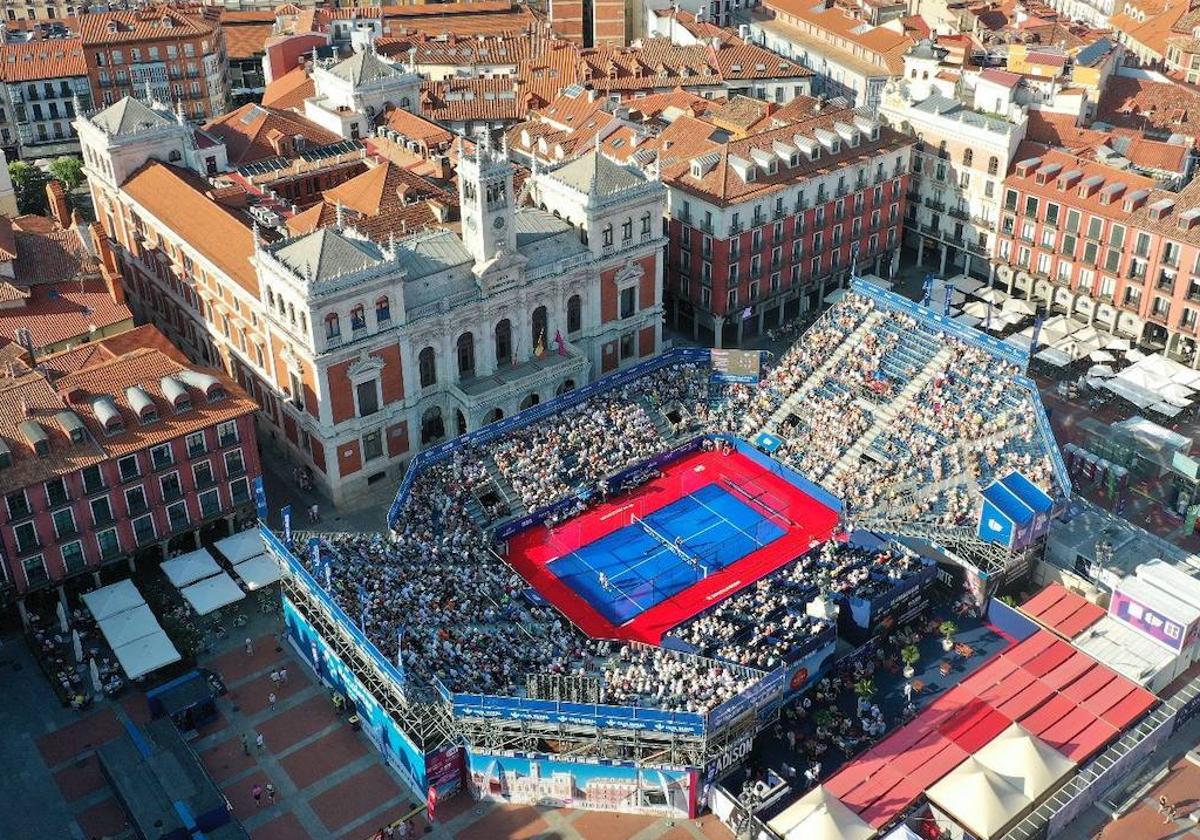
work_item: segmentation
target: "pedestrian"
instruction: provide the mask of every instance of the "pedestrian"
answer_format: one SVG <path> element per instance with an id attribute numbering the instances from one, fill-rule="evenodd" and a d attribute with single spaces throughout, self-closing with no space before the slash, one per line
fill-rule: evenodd
<path id="1" fill-rule="evenodd" d="M 253 646 L 253 642 L 251 638 L 247 637 L 244 643 L 245 651 L 247 656 L 253 656 L 254 650 Z"/>
<path id="2" fill-rule="evenodd" d="M 276 790 L 272 783 L 268 783 L 265 787 L 269 805 L 274 805 L 276 801 Z"/>
<path id="3" fill-rule="evenodd" d="M 265 747 L 265 739 L 262 733 L 257 733 L 255 740 L 256 747 L 259 752 L 263 751 Z"/>
<path id="4" fill-rule="evenodd" d="M 384 836 L 385 840 L 394 840 L 395 836 L 395 830 L 394 825 L 390 824 L 384 828 Z"/>
<path id="5" fill-rule="evenodd" d="M 1159 796 L 1158 801 L 1159 813 L 1164 815 L 1164 819 L 1163 824 L 1168 824 L 1175 818 L 1175 807 L 1164 794 Z"/>
<path id="6" fill-rule="evenodd" d="M 251 792 L 257 807 L 261 807 L 261 800 L 263 792 L 263 787 L 256 782 L 252 787 Z"/>
<path id="7" fill-rule="evenodd" d="M 286 666 L 279 668 L 279 677 L 281 685 L 287 685 L 288 681 L 288 671 Z"/>
<path id="8" fill-rule="evenodd" d="M 410 821 L 406 820 L 400 824 L 397 830 L 397 837 L 401 840 L 410 840 L 411 836 L 411 830 Z"/>
<path id="9" fill-rule="evenodd" d="M 280 675 L 279 670 L 275 669 L 270 672 L 270 680 L 274 686 L 278 686 L 280 683 Z"/>
<path id="10" fill-rule="evenodd" d="M 276 706 L 276 702 L 277 698 L 275 693 L 271 692 L 268 696 L 268 702 L 271 710 L 275 712 Z"/>
<path id="11" fill-rule="evenodd" d="M 241 742 L 244 754 L 244 755 L 249 756 L 250 754 L 249 739 L 246 733 L 242 733 L 241 738 Z"/>

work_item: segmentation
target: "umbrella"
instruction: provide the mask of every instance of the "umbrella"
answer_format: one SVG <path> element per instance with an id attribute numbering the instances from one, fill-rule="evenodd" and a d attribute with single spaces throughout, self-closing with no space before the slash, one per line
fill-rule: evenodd
<path id="1" fill-rule="evenodd" d="M 979 319 L 982 321 L 988 317 L 988 307 L 986 303 L 978 301 L 973 301 L 963 306 L 963 313 Z"/>
<path id="2" fill-rule="evenodd" d="M 1087 374 L 1088 377 L 1103 378 L 1114 377 L 1115 373 L 1111 366 L 1104 364 L 1097 364 L 1090 367 Z"/>
<path id="3" fill-rule="evenodd" d="M 83 654 L 82 649 L 82 644 L 80 636 L 77 630 L 73 630 L 72 633 L 72 642 L 76 661 L 81 663 Z"/>
<path id="4" fill-rule="evenodd" d="M 60 599 L 57 606 L 57 615 L 61 632 L 66 633 L 69 628 L 68 620 L 65 608 L 63 603 Z"/>
<path id="5" fill-rule="evenodd" d="M 973 296 L 985 301 L 989 301 L 995 304 L 1001 304 L 1008 296 L 1002 290 L 994 288 L 989 288 L 973 293 Z"/>
<path id="6" fill-rule="evenodd" d="M 1110 350 L 1127 351 L 1132 347 L 1130 340 L 1122 338 L 1112 337 L 1105 342 L 1104 347 Z"/>
<path id="7" fill-rule="evenodd" d="M 1115 361 L 1115 357 L 1106 351 L 1102 350 L 1095 350 L 1090 353 L 1089 357 L 1091 361 L 1099 363 L 1110 362 Z"/>
<path id="8" fill-rule="evenodd" d="M 102 692 L 103 688 L 98 665 L 95 658 L 93 656 L 90 660 L 89 665 L 90 673 L 94 692 L 98 694 Z"/>
<path id="9" fill-rule="evenodd" d="M 1035 307 L 1027 301 L 1017 298 L 1011 298 L 1003 302 L 1002 309 L 1003 313 L 1012 313 L 1022 315 L 1032 316 L 1036 314 Z"/>
<path id="10" fill-rule="evenodd" d="M 963 275 L 958 275 L 955 277 L 951 278 L 951 282 L 961 291 L 967 293 L 971 293 L 985 286 L 984 282 L 976 278 Z"/>

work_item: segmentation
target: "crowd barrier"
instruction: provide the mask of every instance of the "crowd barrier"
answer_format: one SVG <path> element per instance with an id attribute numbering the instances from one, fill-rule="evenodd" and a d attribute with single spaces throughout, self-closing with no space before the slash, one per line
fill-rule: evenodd
<path id="1" fill-rule="evenodd" d="M 741 454 L 765 469 L 797 487 L 822 504 L 840 514 L 843 510 L 842 501 L 819 485 L 806 478 L 802 474 L 772 458 L 744 440 L 730 435 L 714 435 L 715 438 L 726 440 Z"/>
<path id="2" fill-rule="evenodd" d="M 1052 466 L 1063 500 L 1070 500 L 1073 488 L 1070 474 L 1057 444 L 1037 386 L 1032 380 L 1023 376 L 1014 378 L 1016 382 L 1028 392 L 1032 399 L 1035 411 L 1035 421 L 1050 453 Z"/>
<path id="3" fill-rule="evenodd" d="M 711 352 L 705 348 L 677 348 L 626 369 L 605 376 L 550 400 L 419 453 L 412 458 L 388 514 L 388 526 L 393 526 L 407 498 L 413 483 L 422 470 L 446 458 L 461 448 L 487 443 L 520 428 L 579 404 L 597 395 L 614 389 L 661 368 L 677 364 L 708 364 Z"/>

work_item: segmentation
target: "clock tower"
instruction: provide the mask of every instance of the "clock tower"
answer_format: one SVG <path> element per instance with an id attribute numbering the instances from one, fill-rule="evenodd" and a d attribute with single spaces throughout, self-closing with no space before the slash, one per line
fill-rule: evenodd
<path id="1" fill-rule="evenodd" d="M 502 253 L 515 254 L 513 168 L 508 159 L 506 140 L 500 150 L 493 147 L 489 138 L 483 134 L 477 143 L 473 154 L 465 154 L 459 139 L 458 172 L 463 243 L 478 264 L 489 262 Z"/>

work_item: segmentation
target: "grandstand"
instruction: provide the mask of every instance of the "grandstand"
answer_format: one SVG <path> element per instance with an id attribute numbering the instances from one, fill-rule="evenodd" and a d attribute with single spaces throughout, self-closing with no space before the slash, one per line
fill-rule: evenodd
<path id="1" fill-rule="evenodd" d="M 858 530 L 935 540 L 989 572 L 1005 569 L 1011 552 L 975 536 L 983 489 L 992 478 L 1017 470 L 1057 501 L 1069 490 L 1036 394 L 1013 353 L 859 281 L 805 333 L 757 385 L 714 384 L 705 350 L 675 350 L 416 456 L 389 511 L 387 534 L 296 534 L 275 549 L 292 572 L 284 580 L 290 626 L 311 625 L 344 665 L 381 703 L 419 753 L 452 742 L 494 749 L 544 751 L 548 742 L 573 755 L 704 767 L 770 721 L 755 710 L 777 708 L 797 672 L 817 671 L 832 649 L 833 625 L 805 608 L 821 592 L 850 597 L 871 587 L 899 585 L 922 565 L 897 547 L 845 554 L 828 542 L 838 519 Z M 707 586 L 701 607 L 677 610 L 652 635 L 620 637 L 611 630 L 630 618 L 617 611 L 596 625 L 564 605 L 513 551 L 534 528 L 561 532 L 660 481 L 678 464 L 703 456 L 716 439 L 762 466 L 760 474 L 732 472 L 709 484 L 769 525 L 744 552 L 709 554 L 642 510 L 618 523 L 644 537 L 643 552 L 690 560 L 674 564 L 692 575 L 680 591 Z M 541 706 L 526 688 L 561 678 L 587 683 L 603 703 Z M 586 558 L 562 577 L 590 568 L 596 584 L 591 603 L 600 613 L 604 596 L 627 600 L 634 582 L 621 571 L 598 576 L 596 564 Z M 766 431 L 783 442 L 769 458 L 745 443 Z M 556 549 L 544 567 L 591 544 L 595 536 Z M 737 565 L 778 545 L 788 550 L 750 568 Z M 663 616 L 657 601 L 638 605 L 637 614 Z M 811 507 L 788 500 L 792 490 L 815 502 Z M 752 520 L 725 515 L 736 531 Z M 830 520 L 815 527 L 819 507 Z"/>

